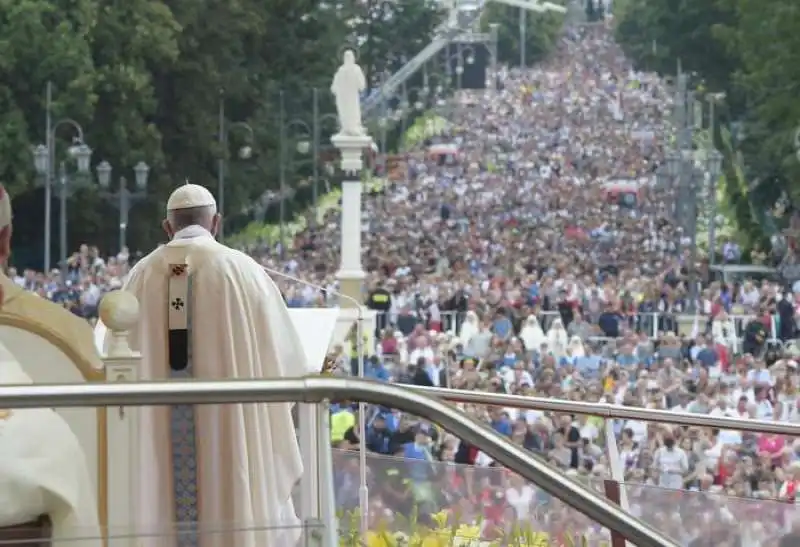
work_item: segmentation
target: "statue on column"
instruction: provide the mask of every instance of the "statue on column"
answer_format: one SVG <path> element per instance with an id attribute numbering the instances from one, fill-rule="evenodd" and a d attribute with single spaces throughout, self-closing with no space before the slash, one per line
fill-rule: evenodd
<path id="1" fill-rule="evenodd" d="M 339 135 L 346 136 L 364 136 L 366 132 L 362 124 L 360 102 L 360 95 L 366 88 L 366 79 L 361 68 L 355 61 L 355 55 L 351 49 L 344 52 L 343 63 L 338 69 L 334 77 L 331 90 L 334 95 L 340 127 Z"/>

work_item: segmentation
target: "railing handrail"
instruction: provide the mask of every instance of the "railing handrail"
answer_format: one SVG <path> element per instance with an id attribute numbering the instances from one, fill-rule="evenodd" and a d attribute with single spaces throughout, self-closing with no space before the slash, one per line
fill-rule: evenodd
<path id="1" fill-rule="evenodd" d="M 615 419 L 631 419 L 652 422 L 664 422 L 687 426 L 694 426 L 762 433 L 766 432 L 784 435 L 800 436 L 800 424 L 728 417 L 720 417 L 700 414 L 615 405 L 604 403 L 593 403 L 569 401 L 556 399 L 444 388 L 415 386 L 410 386 L 414 391 L 451 402 L 479 404 L 524 409 L 591 415 Z"/>
<path id="2" fill-rule="evenodd" d="M 355 400 L 391 406 L 435 422 L 465 441 L 475 446 L 499 463 L 540 487 L 546 492 L 641 547 L 678 547 L 673 541 L 612 503 L 569 479 L 521 447 L 517 446 L 449 405 L 410 389 L 394 385 L 347 378 L 316 377 L 293 379 L 206 381 L 189 381 L 8 386 L 0 387 L 0 408 L 123 406 L 190 404 L 274 403 L 299 401 L 317 403 L 327 400 Z"/>

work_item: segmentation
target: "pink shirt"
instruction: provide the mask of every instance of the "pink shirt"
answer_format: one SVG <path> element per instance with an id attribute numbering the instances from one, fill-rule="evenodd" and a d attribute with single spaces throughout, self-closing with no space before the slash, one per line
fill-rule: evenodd
<path id="1" fill-rule="evenodd" d="M 785 445 L 785 441 L 783 437 L 770 435 L 761 435 L 758 440 L 758 448 L 760 452 L 765 452 L 773 456 L 773 459 L 780 457 Z"/>

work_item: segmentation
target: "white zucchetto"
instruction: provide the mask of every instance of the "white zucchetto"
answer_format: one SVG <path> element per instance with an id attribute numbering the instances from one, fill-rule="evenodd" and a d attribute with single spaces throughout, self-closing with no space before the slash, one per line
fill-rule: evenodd
<path id="1" fill-rule="evenodd" d="M 187 183 L 176 189 L 170 196 L 167 202 L 167 211 L 171 211 L 192 208 L 213 206 L 216 213 L 216 202 L 210 191 L 204 187 L 199 185 Z"/>

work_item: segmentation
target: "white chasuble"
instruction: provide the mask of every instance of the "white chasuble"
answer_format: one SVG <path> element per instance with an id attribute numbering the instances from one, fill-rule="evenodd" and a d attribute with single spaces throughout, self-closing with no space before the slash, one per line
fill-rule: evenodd
<path id="1" fill-rule="evenodd" d="M 53 410 L 48 408 L 0 410 L 0 529 L 37 521 L 40 516 L 48 516 L 52 524 L 51 542 L 55 545 L 74 545 L 82 547 L 102 547 L 95 489 L 89 473 L 83 448 L 67 422 Z M 0 385 L 28 385 L 34 383 L 6 347 L 0 345 Z"/>
<path id="2" fill-rule="evenodd" d="M 140 408 L 138 452 L 134 460 L 136 492 L 134 523 L 141 547 L 295 547 L 301 532 L 290 495 L 303 470 L 291 416 L 291 404 L 244 404 Z M 142 380 L 159 380 L 171 378 L 222 379 L 295 377 L 303 375 L 304 353 L 277 286 L 252 258 L 217 243 L 208 232 L 193 226 L 182 239 L 181 234 L 140 261 L 132 270 L 125 288 L 140 300 L 140 323 L 131 333 L 131 346 L 142 353 Z"/>

